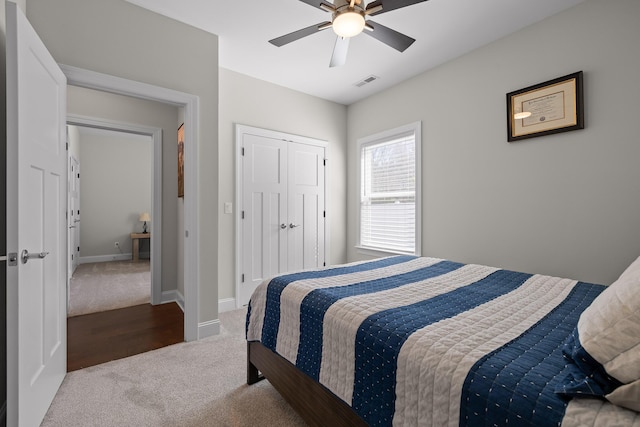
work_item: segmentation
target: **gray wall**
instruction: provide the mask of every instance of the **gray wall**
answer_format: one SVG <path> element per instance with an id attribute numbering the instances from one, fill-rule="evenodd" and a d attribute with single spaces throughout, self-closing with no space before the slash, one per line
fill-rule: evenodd
<path id="1" fill-rule="evenodd" d="M 608 283 L 640 252 L 640 233 L 635 220 L 640 212 L 635 186 L 640 175 L 633 163 L 640 151 L 632 129 L 638 85 L 634 83 L 639 67 L 634 42 L 640 38 L 636 24 L 640 3 L 633 0 L 600 1 L 592 0 L 468 54 L 348 108 L 220 69 L 220 111 L 218 116 L 217 37 L 117 0 L 28 0 L 28 16 L 56 59 L 60 62 L 201 95 L 202 108 L 199 147 L 200 280 L 201 320 L 217 318 L 217 298 L 233 297 L 233 216 L 221 214 L 224 201 L 233 201 L 233 122 L 325 139 L 338 145 L 330 150 L 331 263 L 362 258 L 354 248 L 357 237 L 357 153 L 355 147 L 358 138 L 420 119 L 423 123 L 423 254 Z M 511 143 L 506 142 L 505 93 L 579 70 L 585 70 L 586 130 Z M 338 146 L 349 151 L 346 164 Z M 345 203 L 348 210 L 346 226 L 342 221 Z M 343 190 L 345 173 L 348 180 L 348 191 Z"/>
<path id="2" fill-rule="evenodd" d="M 132 243 L 130 233 L 143 231 L 143 225 L 139 220 L 140 213 L 149 212 L 153 221 L 153 213 L 151 209 L 152 137 L 88 128 L 80 128 L 80 139 L 81 153 L 79 158 L 81 175 L 80 196 L 80 210 L 81 214 L 80 231 L 80 262 L 86 257 L 109 256 L 132 253 Z M 149 252 L 148 242 L 145 240 L 139 251 Z M 119 242 L 120 250 L 114 246 L 114 242 Z"/>
<path id="3" fill-rule="evenodd" d="M 161 128 L 163 136 L 162 159 L 162 169 L 163 173 L 162 192 L 162 291 L 176 290 L 178 252 L 175 243 L 177 239 L 177 151 L 176 147 L 177 133 L 178 108 L 170 105 L 119 95 L 73 86 L 68 86 L 67 95 L 67 109 L 70 114 L 85 116 L 118 122 L 151 127 Z M 81 178 L 81 204 L 84 204 L 82 183 Z M 81 163 L 80 168 L 83 173 L 87 171 Z M 139 173 L 148 177 L 149 171 Z M 85 256 L 85 252 L 81 247 L 81 256 Z M 109 245 L 113 251 L 113 240 Z"/>
<path id="4" fill-rule="evenodd" d="M 328 141 L 327 188 L 326 186 L 330 244 L 328 261 L 332 264 L 346 262 L 346 144 L 347 108 L 342 105 L 324 100 L 225 69 L 220 69 L 220 156 L 219 251 L 220 256 L 219 261 L 220 270 L 218 275 L 220 299 L 235 297 L 234 264 L 235 252 L 234 215 L 223 214 L 223 202 L 235 202 L 235 143 L 234 124 L 241 124 L 315 138 Z"/>
<path id="5" fill-rule="evenodd" d="M 350 260 L 362 258 L 356 251 L 358 203 L 357 175 L 358 167 L 357 139 L 390 128 L 418 120 L 422 121 L 423 149 L 422 153 L 423 191 L 422 245 L 424 255 L 498 266 L 529 272 L 542 273 L 608 284 L 640 253 L 640 167 L 640 146 L 637 129 L 637 101 L 640 97 L 640 57 L 637 44 L 640 39 L 640 2 L 633 0 L 600 1 L 591 0 L 477 50 L 349 107 L 349 156 L 348 169 L 349 189 L 348 248 Z M 507 144 L 505 93 L 580 70 L 584 70 L 586 129 Z"/>
<path id="6" fill-rule="evenodd" d="M 197 145 L 199 238 L 199 322 L 217 319 L 218 288 L 217 283 L 218 261 L 218 170 L 218 40 L 217 36 L 143 9 L 121 0 L 27 0 L 27 16 L 55 59 L 61 63 L 193 94 L 199 96 L 200 124 Z"/>

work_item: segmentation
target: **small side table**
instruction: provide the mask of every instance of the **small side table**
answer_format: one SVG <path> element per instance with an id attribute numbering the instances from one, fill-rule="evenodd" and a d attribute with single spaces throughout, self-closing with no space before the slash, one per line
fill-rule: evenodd
<path id="1" fill-rule="evenodd" d="M 132 240 L 132 254 L 133 262 L 138 262 L 139 260 L 139 246 L 140 239 L 149 239 L 149 242 L 151 237 L 151 233 L 131 233 L 130 236 Z"/>

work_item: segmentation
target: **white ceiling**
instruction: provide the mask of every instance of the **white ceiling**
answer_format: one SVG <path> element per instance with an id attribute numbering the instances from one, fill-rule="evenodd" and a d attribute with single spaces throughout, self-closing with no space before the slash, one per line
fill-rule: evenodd
<path id="1" fill-rule="evenodd" d="M 247 75 L 342 104 L 348 105 L 432 68 L 579 3 L 584 0 L 431 0 L 372 17 L 376 22 L 417 39 L 403 54 L 363 33 L 351 39 L 346 65 L 329 69 L 329 63 L 336 37 L 331 28 L 278 48 L 267 42 L 271 39 L 331 19 L 330 14 L 298 0 L 126 0 L 129 2 L 212 33 L 219 36 L 219 66 Z M 374 74 L 379 79 L 361 88 L 354 84 Z"/>

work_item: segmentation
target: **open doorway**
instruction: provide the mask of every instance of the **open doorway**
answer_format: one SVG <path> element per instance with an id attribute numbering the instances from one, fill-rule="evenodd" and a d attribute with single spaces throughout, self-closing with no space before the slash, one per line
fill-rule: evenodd
<path id="1" fill-rule="evenodd" d="M 134 243 L 141 244 L 150 253 L 151 277 L 151 303 L 158 304 L 175 299 L 181 305 L 183 293 L 169 293 L 163 295 L 163 291 L 170 291 L 170 287 L 162 284 L 177 284 L 177 259 L 181 256 L 169 242 L 177 240 L 178 220 L 177 213 L 177 142 L 171 140 L 180 119 L 178 107 L 157 102 L 70 85 L 67 89 L 68 106 L 67 123 L 79 132 L 69 134 L 69 158 L 82 156 L 81 143 L 75 144 L 73 140 L 79 138 L 81 129 L 86 138 L 95 139 L 93 165 L 79 165 L 83 176 L 93 180 L 93 194 L 84 193 L 97 204 L 89 204 L 87 198 L 82 198 L 80 203 L 85 205 L 85 212 L 80 212 L 79 218 L 69 217 L 69 221 L 80 219 L 80 228 L 94 234 L 94 239 L 87 240 L 88 234 L 80 233 L 85 245 L 80 245 L 79 261 L 96 262 L 130 259 L 134 257 Z M 140 215 L 148 213 L 147 230 L 151 237 L 146 240 L 131 234 L 143 230 L 144 222 L 139 221 Z M 151 139 L 150 149 L 140 145 L 138 149 L 131 151 L 130 146 Z M 140 188 L 143 194 L 132 193 L 125 187 Z M 107 199 L 124 206 L 101 205 Z M 119 194 L 126 194 L 127 201 L 120 201 Z M 84 218 L 87 212 L 95 212 L 90 218 Z M 115 224 L 105 226 L 105 222 L 113 220 Z M 112 135 L 112 140 L 103 135 Z M 104 212 L 112 212 L 110 217 Z"/>
<path id="2" fill-rule="evenodd" d="M 78 251 L 79 265 L 69 281 L 68 362 L 69 371 L 140 353 L 184 340 L 184 296 L 176 287 L 180 254 L 175 248 L 179 228 L 177 186 L 177 128 L 182 119 L 179 106 L 87 88 L 68 85 L 69 163 L 80 169 L 80 184 L 69 183 L 69 188 L 79 187 L 80 211 L 70 217 L 69 227 L 70 235 L 77 220 L 79 225 L 79 248 L 70 246 L 69 269 L 73 270 L 74 250 Z M 82 296 L 78 289 L 78 279 L 93 284 L 94 289 L 89 291 L 89 307 L 80 307 Z M 136 288 L 147 292 L 135 294 Z M 73 205 L 71 193 L 68 202 Z"/>
<path id="3" fill-rule="evenodd" d="M 183 262 L 184 267 L 180 279 L 183 288 L 184 306 L 184 341 L 191 341 L 218 333 L 218 325 L 214 323 L 199 323 L 198 290 L 200 280 L 199 273 L 198 238 L 199 234 L 198 219 L 198 164 L 197 160 L 199 119 L 199 98 L 195 95 L 92 71 L 64 65 L 59 65 L 67 78 L 68 85 L 102 91 L 106 93 L 125 95 L 141 100 L 149 100 L 179 108 L 181 119 L 184 123 L 184 171 L 183 228 L 178 236 L 177 231 L 172 241 L 166 234 L 164 238 L 176 247 L 176 242 L 183 243 L 182 254 L 177 257 Z M 163 164 L 174 164 L 177 175 L 177 152 L 175 162 L 162 157 Z M 164 258 L 168 256 L 164 250 L 162 264 L 164 269 Z M 163 274 L 163 281 L 169 281 L 168 277 Z M 154 299 L 153 304 L 161 303 Z"/>
<path id="4" fill-rule="evenodd" d="M 68 317 L 151 303 L 152 290 L 151 275 L 151 261 L 152 175 L 153 166 L 152 159 L 153 140 L 151 136 L 117 130 L 75 125 L 68 125 L 69 156 L 69 264 Z"/>

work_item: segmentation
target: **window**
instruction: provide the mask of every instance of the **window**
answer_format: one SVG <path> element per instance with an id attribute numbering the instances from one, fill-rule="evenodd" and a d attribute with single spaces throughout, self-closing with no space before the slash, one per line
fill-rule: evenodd
<path id="1" fill-rule="evenodd" d="M 420 211 L 420 169 L 421 123 L 418 122 L 359 140 L 360 158 L 360 248 L 386 252 L 420 254 L 420 238 L 419 231 L 421 222 Z"/>

